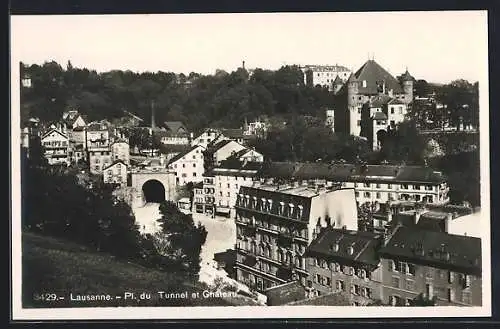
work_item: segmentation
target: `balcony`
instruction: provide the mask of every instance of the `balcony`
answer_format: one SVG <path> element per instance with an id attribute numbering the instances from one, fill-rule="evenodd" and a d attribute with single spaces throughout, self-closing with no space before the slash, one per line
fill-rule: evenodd
<path id="1" fill-rule="evenodd" d="M 236 209 L 249 210 L 253 212 L 261 214 L 275 217 L 289 221 L 296 222 L 294 223 L 308 224 L 305 221 L 287 216 L 267 211 L 260 210 L 242 205 L 241 202 L 236 202 L 235 207 Z M 302 215 L 301 218 L 303 217 Z"/>

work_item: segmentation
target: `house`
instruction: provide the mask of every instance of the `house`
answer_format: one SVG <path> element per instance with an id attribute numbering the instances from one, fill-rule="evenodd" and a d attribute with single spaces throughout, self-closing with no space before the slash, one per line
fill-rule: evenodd
<path id="1" fill-rule="evenodd" d="M 68 130 L 72 130 L 78 127 L 85 127 L 86 125 L 85 118 L 76 110 L 71 110 L 63 113 L 62 118 L 63 122 L 65 123 L 66 127 Z"/>
<path id="2" fill-rule="evenodd" d="M 92 122 L 87 126 L 86 133 L 86 144 L 89 151 L 93 149 L 97 149 L 108 148 L 110 144 L 110 136 L 109 125 L 104 122 Z"/>
<path id="3" fill-rule="evenodd" d="M 334 89 L 334 83 L 336 79 L 341 80 L 345 82 L 352 72 L 347 68 L 343 66 L 339 65 L 306 65 L 300 68 L 304 74 L 304 84 L 310 86 L 314 87 L 319 86 L 324 88 L 328 88 L 332 92 Z"/>
<path id="4" fill-rule="evenodd" d="M 173 145 L 189 145 L 190 141 L 189 133 L 187 129 L 182 122 L 178 121 L 164 121 L 162 128 L 165 130 L 155 132 L 155 134 L 162 144 Z"/>
<path id="5" fill-rule="evenodd" d="M 76 144 L 70 143 L 69 152 L 68 150 L 68 155 L 70 159 L 70 163 L 72 164 L 76 164 L 87 159 L 87 153 L 85 149 L 83 144 Z"/>
<path id="6" fill-rule="evenodd" d="M 398 306 L 411 304 L 412 300 L 420 294 L 429 299 L 435 298 L 438 306 L 482 306 L 482 268 L 481 239 L 473 237 L 448 234 L 448 233 L 397 225 L 392 230 L 387 236 L 384 244 L 379 252 L 383 271 L 382 276 L 382 301 L 387 304 Z"/>
<path id="7" fill-rule="evenodd" d="M 213 142 L 220 134 L 220 132 L 216 129 L 210 128 L 206 128 L 208 129 L 204 129 L 202 133 L 191 141 L 191 146 L 199 145 L 205 148 L 207 148 L 209 144 Z"/>
<path id="8" fill-rule="evenodd" d="M 113 161 L 120 160 L 122 160 L 127 166 L 130 165 L 130 148 L 128 142 L 127 142 L 123 140 L 115 140 L 110 146 L 111 156 Z"/>
<path id="9" fill-rule="evenodd" d="M 97 148 L 99 147 L 94 147 L 88 150 L 88 156 L 90 173 L 98 175 L 102 174 L 104 168 L 112 164 L 113 162 L 111 152 L 109 147 L 105 147 Z"/>
<path id="10" fill-rule="evenodd" d="M 204 199 L 203 182 L 199 182 L 193 185 L 193 195 L 194 193 L 193 202 L 193 209 L 198 213 L 204 213 L 204 206 L 205 202 Z"/>
<path id="11" fill-rule="evenodd" d="M 44 155 L 47 160 L 49 165 L 56 165 L 60 164 L 65 165 L 70 165 L 69 150 L 69 140 L 66 134 L 62 133 L 59 129 L 51 128 L 46 133 L 42 135 L 41 139 L 41 143 L 44 150 Z"/>
<path id="12" fill-rule="evenodd" d="M 188 150 L 175 156 L 170 160 L 168 164 L 168 168 L 174 171 L 176 176 L 176 185 L 184 185 L 189 182 L 197 183 L 203 181 L 204 165 L 204 158 L 203 154 L 204 148 L 199 145 L 192 147 Z"/>
<path id="13" fill-rule="evenodd" d="M 167 121 L 163 123 L 163 127 L 169 132 L 173 134 L 182 135 L 188 135 L 189 133 L 187 129 L 181 121 Z"/>
<path id="14" fill-rule="evenodd" d="M 327 227 L 322 231 L 306 250 L 306 269 L 309 274 L 306 287 L 310 296 L 319 296 L 334 293 L 341 293 L 347 295 L 352 306 L 366 306 L 381 298 L 381 270 L 379 266 L 380 260 L 377 252 L 382 242 L 382 235 L 373 233 Z"/>
<path id="15" fill-rule="evenodd" d="M 103 177 L 104 183 L 111 184 L 118 184 L 124 186 L 127 184 L 127 171 L 128 165 L 123 161 L 119 159 L 114 161 L 114 162 L 107 166 L 103 167 Z"/>
<path id="16" fill-rule="evenodd" d="M 306 186 L 286 186 L 258 184 L 251 187 L 245 186 L 241 187 L 237 197 L 235 208 L 236 212 L 235 220 L 237 237 L 236 242 L 237 258 L 236 262 L 237 280 L 260 292 L 272 287 L 292 281 L 298 281 L 305 287 L 308 276 L 304 254 L 308 246 L 323 227 L 331 226 L 336 228 L 357 229 L 357 212 L 355 204 L 354 193 L 352 189 L 325 189 L 310 188 Z"/>
<path id="17" fill-rule="evenodd" d="M 229 157 L 237 152 L 244 150 L 246 147 L 239 143 L 233 140 L 225 139 L 221 141 L 214 144 L 210 144 L 204 153 L 207 167 L 217 166 L 220 165 L 221 161 L 228 159 Z"/>
<path id="18" fill-rule="evenodd" d="M 181 153 L 188 151 L 191 147 L 189 144 L 161 144 L 159 148 L 160 153 L 164 155 L 167 162 L 169 161 L 175 156 Z"/>
<path id="19" fill-rule="evenodd" d="M 264 156 L 260 153 L 254 150 L 254 149 L 245 148 L 241 150 L 233 153 L 232 153 L 230 157 L 227 158 L 228 161 L 252 162 L 264 162 Z"/>

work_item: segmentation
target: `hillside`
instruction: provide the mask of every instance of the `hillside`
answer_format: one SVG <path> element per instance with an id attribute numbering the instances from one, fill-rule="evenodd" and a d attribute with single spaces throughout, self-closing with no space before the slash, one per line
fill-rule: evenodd
<path id="1" fill-rule="evenodd" d="M 61 240 L 29 233 L 23 233 L 22 242 L 23 254 L 22 258 L 23 270 L 22 280 L 23 284 L 22 298 L 24 307 L 30 308 L 50 307 L 143 306 L 227 306 L 232 305 L 222 298 L 203 298 L 203 292 L 207 288 L 197 283 L 186 282 L 184 278 L 178 275 L 150 269 L 137 265 L 117 260 L 113 256 L 89 251 L 84 247 L 71 242 Z M 74 299 L 78 296 L 97 295 L 111 295 L 111 300 L 85 301 L 71 301 L 71 293 Z M 41 301 L 37 297 L 42 294 L 51 299 L 50 294 L 54 294 L 65 299 Z M 160 291 L 167 293 L 179 293 L 176 297 L 160 299 Z M 139 299 L 142 293 L 150 294 L 151 298 L 146 300 Z M 134 298 L 124 298 L 126 292 L 134 294 Z M 192 292 L 199 292 L 199 297 L 193 298 Z"/>

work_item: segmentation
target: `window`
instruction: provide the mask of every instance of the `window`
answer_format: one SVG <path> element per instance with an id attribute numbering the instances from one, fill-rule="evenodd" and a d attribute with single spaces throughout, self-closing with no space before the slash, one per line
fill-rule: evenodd
<path id="1" fill-rule="evenodd" d="M 184 164 L 183 162 L 182 167 L 185 168 L 185 163 Z"/>
<path id="2" fill-rule="evenodd" d="M 401 105 L 399 108 L 399 114 L 403 114 L 403 108 Z"/>
<path id="3" fill-rule="evenodd" d="M 406 280 L 406 290 L 413 291 L 414 289 L 414 281 L 412 280 Z"/>
<path id="4" fill-rule="evenodd" d="M 185 177 L 187 177 L 187 175 L 188 174 L 184 173 L 180 176 Z"/>
<path id="5" fill-rule="evenodd" d="M 400 288 L 399 287 L 400 282 L 398 277 L 392 277 L 392 286 L 396 288 Z"/>
<path id="6" fill-rule="evenodd" d="M 357 120 L 357 126 L 360 127 L 361 125 L 361 120 Z"/>
<path id="7" fill-rule="evenodd" d="M 391 114 L 395 114 L 393 113 L 395 112 L 393 107 L 391 107 L 390 112 Z"/>
<path id="8" fill-rule="evenodd" d="M 337 280 L 336 283 L 336 289 L 339 291 L 344 291 L 345 287 L 345 285 L 343 281 L 341 280 Z"/>
<path id="9" fill-rule="evenodd" d="M 382 187 L 381 186 L 378 182 L 376 185 L 376 189 L 377 187 L 378 189 Z"/>
<path id="10" fill-rule="evenodd" d="M 193 163 L 193 167 L 196 167 L 196 163 Z"/>
<path id="11" fill-rule="evenodd" d="M 364 187 L 370 187 L 370 183 L 364 183 Z"/>
<path id="12" fill-rule="evenodd" d="M 469 288 L 471 284 L 471 276 L 469 275 L 463 275 L 462 278 L 462 285 L 464 289 Z"/>
<path id="13" fill-rule="evenodd" d="M 315 278 L 315 282 L 317 283 L 321 283 L 321 275 L 317 274 L 316 274 Z"/>
<path id="14" fill-rule="evenodd" d="M 192 158 L 195 159 L 196 159 L 196 155 L 193 155 Z"/>
<path id="15" fill-rule="evenodd" d="M 355 193 L 355 197 L 358 198 L 359 197 L 359 193 L 357 190 Z"/>
<path id="16" fill-rule="evenodd" d="M 192 176 L 195 177 L 197 176 L 197 173 L 195 172 L 194 171 Z"/>
<path id="17" fill-rule="evenodd" d="M 388 189 L 392 189 L 392 185 L 390 184 L 388 184 Z"/>
<path id="18" fill-rule="evenodd" d="M 230 183 L 227 183 L 227 188 L 230 188 Z"/>
<path id="19" fill-rule="evenodd" d="M 364 192 L 364 197 L 366 198 L 370 198 L 371 195 L 370 192 Z"/>
<path id="20" fill-rule="evenodd" d="M 449 271 L 448 274 L 448 283 L 453 283 L 454 281 L 454 273 L 451 271 Z"/>
<path id="21" fill-rule="evenodd" d="M 468 291 L 463 291 L 462 294 L 462 302 L 467 304 L 471 304 L 472 303 L 471 300 L 471 293 Z"/>
<path id="22" fill-rule="evenodd" d="M 380 192 L 376 192 L 376 198 L 379 199 L 381 198 L 381 193 Z"/>

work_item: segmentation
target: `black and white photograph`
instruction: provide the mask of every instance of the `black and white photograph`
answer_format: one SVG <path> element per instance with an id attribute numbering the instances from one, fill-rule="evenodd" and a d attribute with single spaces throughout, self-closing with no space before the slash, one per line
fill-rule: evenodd
<path id="1" fill-rule="evenodd" d="M 69 15 L 11 15 L 11 167 L 12 315 L 14 320 L 332 318 L 482 317 L 491 315 L 489 127 L 487 11 L 452 11 Z"/>

